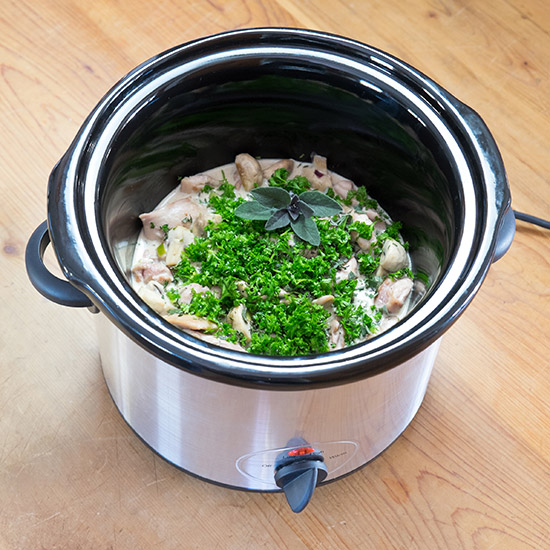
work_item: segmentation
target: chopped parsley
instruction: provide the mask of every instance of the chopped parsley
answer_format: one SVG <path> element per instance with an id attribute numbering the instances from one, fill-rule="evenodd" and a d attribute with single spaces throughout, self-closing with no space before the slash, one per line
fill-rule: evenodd
<path id="1" fill-rule="evenodd" d="M 353 200 L 357 201 L 359 206 L 363 209 L 378 209 L 378 202 L 375 200 L 370 198 L 368 195 L 365 187 L 360 187 L 356 190 L 350 190 L 347 195 L 345 199 L 341 199 L 341 202 L 349 207 L 353 204 Z"/>
<path id="2" fill-rule="evenodd" d="M 359 237 L 370 240 L 372 236 L 374 228 L 374 224 L 367 224 L 363 222 L 357 221 L 349 225 L 348 229 L 351 231 L 352 230 L 357 232 Z"/>
<path id="3" fill-rule="evenodd" d="M 405 277 L 414 278 L 414 276 L 410 268 L 403 268 L 399 270 L 391 273 L 388 273 L 388 277 L 393 280 L 399 279 Z"/>
<path id="4" fill-rule="evenodd" d="M 378 235 L 377 239 L 378 243 L 381 243 L 388 238 L 396 240 L 399 240 L 399 232 L 402 227 L 402 223 L 397 221 L 387 226 L 385 230 Z"/>
<path id="5" fill-rule="evenodd" d="M 303 176 L 297 176 L 291 180 L 287 180 L 288 170 L 281 168 L 275 171 L 269 180 L 269 186 L 276 187 L 281 187 L 288 191 L 291 191 L 297 195 L 312 188 L 310 182 Z"/>

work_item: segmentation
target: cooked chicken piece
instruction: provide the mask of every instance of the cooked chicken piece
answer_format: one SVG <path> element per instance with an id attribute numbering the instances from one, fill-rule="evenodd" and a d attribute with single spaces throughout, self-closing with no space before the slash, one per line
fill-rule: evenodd
<path id="1" fill-rule="evenodd" d="M 251 341 L 251 329 L 250 324 L 246 318 L 245 320 L 245 308 L 243 304 L 241 304 L 231 309 L 227 316 L 228 320 L 234 329 L 242 333 L 247 341 Z"/>
<path id="2" fill-rule="evenodd" d="M 263 179 L 263 173 L 260 165 L 256 159 L 247 153 L 243 153 L 236 156 L 235 163 L 243 186 L 246 191 L 250 191 L 256 186 L 262 185 Z"/>
<path id="3" fill-rule="evenodd" d="M 351 274 L 352 278 L 356 278 L 359 276 L 358 263 L 356 258 L 352 257 L 336 274 L 336 282 L 340 282 L 340 281 L 349 279 Z"/>
<path id="4" fill-rule="evenodd" d="M 389 273 L 394 272 L 407 266 L 408 262 L 407 252 L 406 251 L 402 244 L 395 240 L 388 239 L 384 242 L 380 259 L 380 266 Z"/>
<path id="5" fill-rule="evenodd" d="M 156 281 L 160 283 L 170 282 L 173 278 L 170 270 L 164 263 L 150 259 L 143 259 L 132 268 L 132 272 L 136 282 L 140 283 L 141 282 L 147 283 L 151 281 Z"/>
<path id="6" fill-rule="evenodd" d="M 357 237 L 356 242 L 360 249 L 364 251 L 368 251 L 370 248 L 372 241 L 364 238 L 362 237 Z"/>
<path id="7" fill-rule="evenodd" d="M 319 305 L 326 306 L 331 306 L 335 299 L 333 295 L 325 295 L 313 300 L 312 299 L 312 303 Z"/>
<path id="8" fill-rule="evenodd" d="M 359 237 L 357 231 L 351 231 L 350 235 L 352 242 L 356 242 L 359 247 L 363 250 L 366 251 L 370 249 L 371 245 L 375 240 L 374 231 L 371 239 L 367 239 L 363 237 Z M 368 225 L 372 225 L 372 221 L 367 214 L 353 211 L 351 214 L 352 220 L 354 222 L 359 222 L 364 223 Z"/>
<path id="9" fill-rule="evenodd" d="M 378 330 L 379 333 L 384 332 L 388 330 L 396 324 L 399 320 L 400 319 L 396 316 L 383 316 L 381 320 L 379 325 Z"/>
<path id="10" fill-rule="evenodd" d="M 370 225 L 372 224 L 372 220 L 367 213 L 362 212 L 358 212 L 354 210 L 351 213 L 352 222 L 361 222 Z"/>
<path id="11" fill-rule="evenodd" d="M 210 330 L 217 328 L 216 324 L 206 319 L 192 315 L 183 314 L 183 315 L 172 314 L 164 316 L 164 319 L 178 328 L 189 329 L 201 331 Z"/>
<path id="12" fill-rule="evenodd" d="M 181 259 L 181 253 L 186 247 L 194 241 L 195 235 L 188 229 L 182 226 L 179 226 L 169 231 L 167 239 L 168 245 L 166 253 L 166 266 L 172 266 L 178 264 Z"/>
<path id="13" fill-rule="evenodd" d="M 315 155 L 310 166 L 305 166 L 302 170 L 302 175 L 306 177 L 311 184 L 313 189 L 323 192 L 332 186 L 331 176 L 327 167 L 327 159 L 319 155 Z"/>
<path id="14" fill-rule="evenodd" d="M 284 159 L 270 165 L 263 170 L 263 176 L 267 179 L 271 178 L 275 171 L 279 169 L 285 169 L 287 172 L 287 177 L 289 177 L 292 172 L 294 168 L 294 161 L 291 159 Z"/>
<path id="15" fill-rule="evenodd" d="M 202 294 L 212 289 L 201 285 L 197 283 L 191 283 L 186 285 L 178 287 L 178 289 L 180 296 L 180 303 L 185 304 L 190 304 L 193 298 L 193 294 Z"/>
<path id="16" fill-rule="evenodd" d="M 375 299 L 374 305 L 379 308 L 385 307 L 389 313 L 396 313 L 402 308 L 412 289 L 413 285 L 412 279 L 405 277 L 394 281 L 389 278 L 385 279 L 378 289 L 377 295 Z"/>
<path id="17" fill-rule="evenodd" d="M 345 345 L 344 332 L 341 324 L 336 317 L 333 317 L 329 325 L 329 348 L 332 350 L 342 349 Z"/>
<path id="18" fill-rule="evenodd" d="M 236 282 L 236 286 L 238 291 L 241 296 L 246 297 L 248 293 L 249 285 L 244 281 L 241 280 Z"/>
<path id="19" fill-rule="evenodd" d="M 211 335 L 196 331 L 187 329 L 185 331 L 186 333 L 210 344 L 214 344 L 227 349 L 244 352 L 246 353 L 246 351 L 243 347 L 238 344 L 229 342 L 220 338 Z"/>
<path id="20" fill-rule="evenodd" d="M 346 198 L 349 191 L 353 190 L 357 190 L 357 186 L 350 180 L 342 177 L 332 173 L 332 181 L 333 189 L 336 194 L 342 198 Z"/>
<path id="21" fill-rule="evenodd" d="M 359 215 L 368 218 L 367 222 L 363 219 L 360 221 L 365 221 L 365 223 L 374 223 L 374 229 L 377 234 L 385 230 L 387 226 L 387 224 L 381 217 L 380 213 L 373 209 L 368 209 Z M 354 200 L 351 202 L 355 202 L 355 198 Z M 354 213 L 352 212 L 352 218 Z"/>
<path id="22" fill-rule="evenodd" d="M 182 178 L 180 185 L 180 190 L 184 193 L 191 194 L 201 192 L 205 185 L 209 185 L 213 187 L 217 187 L 219 185 L 218 182 L 209 176 L 204 174 L 199 174 L 191 176 Z"/>
<path id="23" fill-rule="evenodd" d="M 182 226 L 191 230 L 196 235 L 200 235 L 210 216 L 208 209 L 204 206 L 189 198 L 183 198 L 168 204 L 151 212 L 140 215 L 140 218 L 143 224 L 145 238 L 155 240 L 162 240 L 165 235 L 160 226 L 167 225 L 170 229 L 178 226 Z"/>
<path id="24" fill-rule="evenodd" d="M 163 286 L 155 281 L 150 281 L 149 283 L 139 288 L 137 293 L 141 299 L 155 311 L 160 314 L 166 313 L 172 306 L 163 299 Z"/>
<path id="25" fill-rule="evenodd" d="M 376 210 L 372 209 L 367 209 L 365 212 L 365 213 L 372 222 L 378 222 L 380 219 L 380 215 Z"/>
<path id="26" fill-rule="evenodd" d="M 380 219 L 374 223 L 375 233 L 378 234 L 382 232 L 387 228 L 388 224 L 384 221 Z"/>

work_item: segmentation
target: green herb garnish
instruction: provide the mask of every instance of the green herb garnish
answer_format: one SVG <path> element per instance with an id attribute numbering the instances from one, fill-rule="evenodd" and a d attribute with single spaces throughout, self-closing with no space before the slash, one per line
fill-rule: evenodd
<path id="1" fill-rule="evenodd" d="M 390 279 L 395 280 L 405 277 L 414 278 L 414 276 L 410 268 L 406 267 L 394 272 L 390 273 L 387 275 Z"/>
<path id="2" fill-rule="evenodd" d="M 287 180 L 288 170 L 282 168 L 275 171 L 269 180 L 269 186 L 276 187 L 281 187 L 298 195 L 303 192 L 310 189 L 311 185 L 305 176 L 297 176 L 291 180 Z"/>
<path id="3" fill-rule="evenodd" d="M 239 205 L 235 211 L 235 215 L 241 218 L 251 220 L 266 220 L 265 229 L 269 231 L 282 228 L 290 225 L 293 231 L 303 240 L 315 246 L 320 245 L 320 233 L 312 216 L 324 217 L 336 215 L 341 212 L 342 208 L 336 201 L 318 191 L 304 191 L 298 195 L 281 187 L 261 187 L 253 189 L 250 193 L 254 200 Z"/>
<path id="4" fill-rule="evenodd" d="M 349 225 L 348 228 L 351 231 L 356 231 L 359 237 L 364 238 L 370 240 L 373 234 L 374 224 L 368 224 L 360 221 L 356 221 Z"/>
<path id="5" fill-rule="evenodd" d="M 346 198 L 341 200 L 346 206 L 351 206 L 353 200 L 355 199 L 358 203 L 361 208 L 366 209 L 372 209 L 376 210 L 378 207 L 378 203 L 376 200 L 369 198 L 365 187 L 360 187 L 356 190 L 352 190 L 348 191 Z"/>

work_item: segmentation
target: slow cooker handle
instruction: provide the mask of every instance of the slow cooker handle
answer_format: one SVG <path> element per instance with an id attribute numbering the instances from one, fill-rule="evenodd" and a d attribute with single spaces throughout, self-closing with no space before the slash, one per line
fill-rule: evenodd
<path id="1" fill-rule="evenodd" d="M 38 226 L 31 236 L 26 247 L 25 258 L 26 269 L 29 279 L 38 292 L 50 300 L 58 304 L 73 307 L 95 307 L 89 298 L 75 287 L 69 281 L 58 278 L 48 270 L 43 261 L 43 257 L 48 244 L 50 244 L 50 236 L 47 221 L 45 221 Z"/>
<path id="2" fill-rule="evenodd" d="M 495 140 L 481 116 L 474 110 L 447 92 L 442 89 L 442 93 L 446 96 L 463 118 L 471 130 L 474 138 L 483 155 L 484 160 L 489 168 L 488 173 L 494 175 L 495 195 L 495 204 L 499 217 L 499 225 L 496 231 L 495 246 L 492 259 L 493 263 L 502 258 L 511 246 L 515 233 L 516 225 L 514 213 L 511 204 L 511 197 L 503 160 Z"/>
<path id="3" fill-rule="evenodd" d="M 510 206 L 502 219 L 502 221 L 496 237 L 496 243 L 492 260 L 493 263 L 500 259 L 507 252 L 511 245 L 516 232 L 516 221 L 513 209 Z"/>

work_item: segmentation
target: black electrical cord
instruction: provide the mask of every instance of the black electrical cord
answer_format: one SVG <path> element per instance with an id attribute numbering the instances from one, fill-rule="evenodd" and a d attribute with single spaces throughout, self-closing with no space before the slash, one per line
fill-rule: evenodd
<path id="1" fill-rule="evenodd" d="M 550 230 L 550 221 L 527 214 L 514 210 L 514 215 L 516 219 L 522 221 L 530 223 Z"/>

